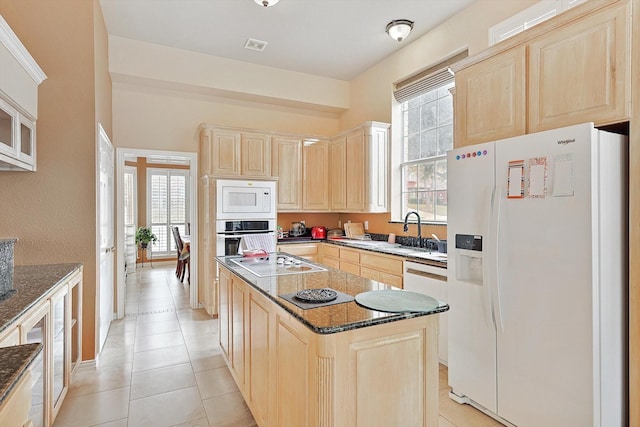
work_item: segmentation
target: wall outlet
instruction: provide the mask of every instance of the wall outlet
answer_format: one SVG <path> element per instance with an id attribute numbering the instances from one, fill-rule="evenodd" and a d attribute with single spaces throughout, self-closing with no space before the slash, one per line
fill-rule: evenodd
<path id="1" fill-rule="evenodd" d="M 351 223 L 351 220 L 348 220 L 347 223 Z"/>
<path id="2" fill-rule="evenodd" d="M 364 221 L 364 229 L 367 230 L 369 229 L 369 225 L 368 221 Z"/>
<path id="3" fill-rule="evenodd" d="M 338 228 L 342 228 L 342 221 L 340 220 L 338 220 Z"/>

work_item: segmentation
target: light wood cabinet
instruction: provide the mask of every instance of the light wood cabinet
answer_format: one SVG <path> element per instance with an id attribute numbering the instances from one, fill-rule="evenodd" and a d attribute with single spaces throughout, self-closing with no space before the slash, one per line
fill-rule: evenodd
<path id="1" fill-rule="evenodd" d="M 373 122 L 367 122 L 362 125 L 337 136 L 331 140 L 331 153 L 330 157 L 331 171 L 331 209 L 344 212 L 388 212 L 389 206 L 389 125 L 385 123 Z"/>
<path id="2" fill-rule="evenodd" d="M 0 347 L 7 347 L 21 344 L 20 343 L 20 332 L 17 326 L 14 325 L 8 328 L 0 334 Z"/>
<path id="3" fill-rule="evenodd" d="M 38 87 L 46 76 L 3 18 L 0 15 L 0 170 L 19 170 L 36 171 L 36 130 Z"/>
<path id="4" fill-rule="evenodd" d="M 458 147 L 587 122 L 594 122 L 597 127 L 627 121 L 630 117 L 631 57 L 631 3 L 626 1 L 614 2 L 587 2 L 500 43 L 454 66 L 455 76 L 455 138 L 454 145 Z"/>
<path id="5" fill-rule="evenodd" d="M 332 211 L 339 211 L 346 210 L 347 206 L 346 201 L 346 180 L 347 166 L 346 139 L 344 136 L 331 140 L 329 148 L 330 180 L 330 207 Z"/>
<path id="6" fill-rule="evenodd" d="M 220 325 L 227 324 L 224 317 L 230 315 L 229 324 L 242 324 L 238 316 L 243 315 L 245 336 L 242 351 L 246 365 L 245 375 L 239 376 L 233 366 L 236 355 L 223 355 L 244 398 L 258 424 L 264 427 L 272 426 L 409 425 L 438 426 L 438 383 L 437 342 L 438 315 L 419 317 L 331 334 L 316 334 L 303 325 L 300 321 L 233 274 L 221 272 L 221 277 L 230 274 L 232 286 L 239 297 L 234 303 L 240 305 L 240 298 L 244 301 L 243 310 L 220 311 Z M 394 396 L 403 401 L 402 405 L 388 405 L 389 396 Z"/>
<path id="7" fill-rule="evenodd" d="M 71 376 L 81 359 L 82 333 L 79 320 L 82 314 L 82 269 L 79 269 L 54 287 L 38 302 L 21 316 L 9 327 L 11 339 L 15 340 L 16 330 L 20 340 L 14 344 L 40 343 L 44 347 L 31 364 L 30 398 L 31 404 L 28 417 L 38 426 L 49 426 L 53 424 L 67 393 L 71 380 Z"/>
<path id="8" fill-rule="evenodd" d="M 229 304 L 230 300 L 230 296 L 231 276 L 227 269 L 220 269 L 219 274 L 219 311 L 218 309 L 219 318 L 218 322 L 219 326 L 219 341 L 220 347 L 225 357 L 229 360 L 231 360 L 230 353 L 231 348 L 230 331 L 230 323 L 231 317 Z"/>
<path id="9" fill-rule="evenodd" d="M 456 147 L 476 144 L 482 142 L 510 137 L 524 134 L 526 130 L 526 49 L 523 45 L 464 69 L 457 72 L 455 78 L 455 135 Z"/>
<path id="10" fill-rule="evenodd" d="M 206 175 L 232 177 L 236 177 L 240 176 L 240 158 L 241 136 L 240 131 L 228 130 L 211 126 L 201 126 L 200 133 L 200 168 L 201 174 Z"/>
<path id="11" fill-rule="evenodd" d="M 627 120 L 630 115 L 630 32 L 630 4 L 623 2 L 540 36 L 529 44 L 529 105 L 529 133 L 590 121 L 603 125 Z"/>
<path id="12" fill-rule="evenodd" d="M 229 306 L 230 314 L 229 325 L 230 347 L 230 369 L 240 388 L 245 386 L 245 373 L 246 369 L 245 365 L 247 328 L 247 313 L 248 289 L 244 283 L 235 276 L 232 276 L 229 292 Z"/>
<path id="13" fill-rule="evenodd" d="M 272 136 L 272 171 L 273 175 L 279 178 L 277 182 L 277 208 L 279 212 L 286 211 L 298 211 L 302 209 L 302 139 L 282 136 Z"/>
<path id="14" fill-rule="evenodd" d="M 29 419 L 29 411 L 31 399 L 31 383 L 32 379 L 31 372 L 27 370 L 6 399 L 0 407 L 0 426 L 34 426 Z"/>
<path id="15" fill-rule="evenodd" d="M 321 243 L 297 243 L 295 244 L 280 244 L 276 247 L 278 252 L 283 252 L 303 258 L 313 262 L 320 262 L 321 256 Z"/>
<path id="16" fill-rule="evenodd" d="M 271 176 L 271 136 L 259 133 L 242 133 L 241 138 L 241 175 L 249 177 L 267 177 Z"/>
<path id="17" fill-rule="evenodd" d="M 403 287 L 404 261 L 403 257 L 376 253 L 370 251 L 340 246 L 329 243 L 324 243 L 322 250 L 322 263 L 331 267 L 370 279 L 401 288 Z"/>
<path id="18" fill-rule="evenodd" d="M 200 148 L 200 176 L 207 175 L 218 177 L 253 177 L 262 178 L 271 176 L 271 136 L 265 133 L 247 132 L 238 129 L 219 127 L 205 124 L 199 126 Z"/>
<path id="19" fill-rule="evenodd" d="M 302 153 L 303 161 L 303 209 L 309 211 L 315 211 L 320 212 L 329 210 L 329 146 L 328 141 L 304 140 Z"/>

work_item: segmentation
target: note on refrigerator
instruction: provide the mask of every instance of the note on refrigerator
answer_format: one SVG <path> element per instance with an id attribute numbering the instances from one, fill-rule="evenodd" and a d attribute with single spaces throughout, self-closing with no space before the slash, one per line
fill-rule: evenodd
<path id="1" fill-rule="evenodd" d="M 574 177 L 573 158 L 571 154 L 563 154 L 555 157 L 554 160 L 553 186 L 552 195 L 556 197 L 574 196 Z"/>
<path id="2" fill-rule="evenodd" d="M 524 198 L 524 160 L 517 160 L 515 161 L 510 161 L 508 168 L 507 184 L 508 192 L 507 196 L 509 199 L 518 198 Z"/>
<path id="3" fill-rule="evenodd" d="M 547 171 L 547 157 L 537 157 L 529 160 L 529 181 L 528 196 L 532 198 L 544 198 L 546 193 Z"/>

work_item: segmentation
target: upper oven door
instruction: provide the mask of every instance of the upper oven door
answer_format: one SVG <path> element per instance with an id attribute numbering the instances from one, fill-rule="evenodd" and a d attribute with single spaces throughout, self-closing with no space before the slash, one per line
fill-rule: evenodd
<path id="1" fill-rule="evenodd" d="M 275 218 L 276 214 L 275 207 L 276 200 L 275 193 L 275 182 L 271 181 L 218 180 L 216 185 L 217 193 L 217 219 L 246 219 Z"/>

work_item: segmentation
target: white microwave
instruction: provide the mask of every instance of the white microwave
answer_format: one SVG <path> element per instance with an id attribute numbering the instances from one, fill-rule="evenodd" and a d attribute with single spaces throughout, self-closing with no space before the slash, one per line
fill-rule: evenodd
<path id="1" fill-rule="evenodd" d="M 276 185 L 275 181 L 222 180 L 221 180 L 216 180 L 216 199 L 217 207 L 216 212 L 218 220 L 223 219 L 233 220 L 246 219 L 275 219 L 276 215 Z"/>

